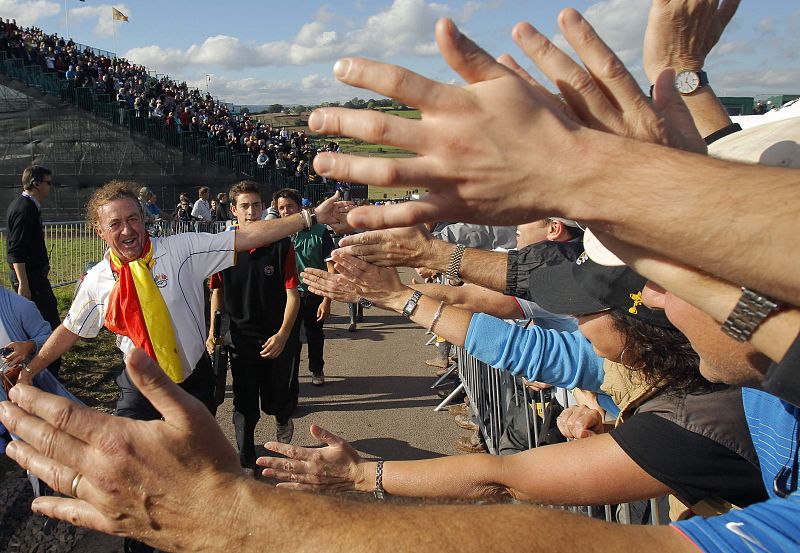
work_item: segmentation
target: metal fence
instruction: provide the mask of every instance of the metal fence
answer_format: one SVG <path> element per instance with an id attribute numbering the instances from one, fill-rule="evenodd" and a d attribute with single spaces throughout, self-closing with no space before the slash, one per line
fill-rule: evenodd
<path id="1" fill-rule="evenodd" d="M 507 372 L 490 366 L 467 353 L 463 348 L 454 347 L 456 362 L 450 368 L 450 372 L 457 371 L 461 382 L 453 391 L 435 410 L 441 410 L 463 390 L 469 399 L 469 408 L 490 453 L 496 455 L 501 452 L 501 439 L 509 423 L 508 416 L 510 405 L 523 408 L 525 416 L 525 426 L 527 433 L 527 449 L 539 447 L 540 439 L 547 429 L 543 427 L 544 421 L 544 409 L 547 401 L 543 392 L 530 393 L 521 378 L 514 377 Z M 666 496 L 640 502 L 594 506 L 553 506 L 563 509 L 612 522 L 628 524 L 634 522 L 655 525 L 667 523 L 668 502 Z M 436 386 L 447 377 L 447 373 L 437 381 Z M 565 396 L 562 404 L 567 405 Z"/>
<path id="2" fill-rule="evenodd" d="M 44 224 L 45 243 L 48 249 L 50 264 L 49 280 L 54 288 L 75 283 L 85 271 L 88 264 L 101 260 L 106 250 L 106 245 L 86 221 L 69 221 Z M 187 222 L 166 220 L 148 224 L 148 232 L 154 236 L 166 236 L 186 232 L 206 232 L 215 233 L 224 230 L 229 222 Z M 6 228 L 0 228 L 0 253 L 4 263 L 7 258 L 7 245 Z M 7 288 L 11 288 L 10 268 L 6 265 L 6 270 L 0 272 L 0 284 Z"/>

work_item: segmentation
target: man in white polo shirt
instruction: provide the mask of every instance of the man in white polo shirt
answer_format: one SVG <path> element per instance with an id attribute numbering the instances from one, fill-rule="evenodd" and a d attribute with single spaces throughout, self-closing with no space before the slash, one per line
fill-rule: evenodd
<path id="1" fill-rule="evenodd" d="M 87 207 L 89 221 L 110 248 L 103 260 L 89 271 L 62 325 L 56 329 L 22 374 L 21 379 L 25 382 L 66 351 L 80 338 L 94 338 L 104 325 L 118 334 L 118 345 L 125 356 L 135 347 L 143 347 L 173 380 L 212 409 L 213 401 L 210 361 L 205 351 L 206 336 L 203 283 L 208 276 L 234 264 L 236 251 L 246 251 L 272 243 L 319 222 L 336 226 L 342 224 L 349 204 L 338 202 L 338 195 L 321 204 L 316 211 L 306 210 L 291 217 L 259 222 L 242 229 L 215 234 L 185 233 L 162 238 L 149 238 L 144 228 L 142 212 L 135 191 L 140 184 L 113 180 L 96 191 Z M 160 418 L 159 414 L 129 381 L 125 371 L 117 379 L 121 392 L 116 414 L 144 420 Z"/>

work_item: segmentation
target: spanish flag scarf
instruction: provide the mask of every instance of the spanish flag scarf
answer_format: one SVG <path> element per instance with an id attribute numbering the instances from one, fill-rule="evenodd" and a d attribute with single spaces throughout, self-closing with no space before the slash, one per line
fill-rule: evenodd
<path id="1" fill-rule="evenodd" d="M 157 361 L 166 374 L 176 383 L 184 380 L 181 361 L 177 349 L 177 344 L 169 312 L 162 296 L 158 289 L 150 272 L 153 266 L 153 246 L 148 236 L 144 245 L 143 251 L 139 258 L 124 264 L 111 250 L 110 262 L 113 272 L 118 275 L 118 279 L 110 294 L 104 325 L 112 332 L 130 338 L 136 347 L 143 348 L 150 357 Z"/>

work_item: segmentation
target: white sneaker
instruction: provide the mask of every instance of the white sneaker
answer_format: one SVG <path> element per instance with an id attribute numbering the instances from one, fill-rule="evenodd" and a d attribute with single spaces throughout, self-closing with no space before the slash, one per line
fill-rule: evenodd
<path id="1" fill-rule="evenodd" d="M 324 385 L 325 381 L 325 376 L 323 372 L 319 372 L 317 373 L 312 373 L 312 377 L 311 381 L 312 385 L 316 386 L 320 386 Z"/>

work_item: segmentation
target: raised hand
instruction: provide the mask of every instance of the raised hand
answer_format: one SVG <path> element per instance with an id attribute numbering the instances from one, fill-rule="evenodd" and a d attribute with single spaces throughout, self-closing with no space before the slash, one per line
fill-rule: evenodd
<path id="1" fill-rule="evenodd" d="M 0 420 L 9 430 L 25 440 L 12 442 L 5 452 L 22 467 L 34 473 L 60 494 L 74 497 L 39 497 L 31 504 L 34 512 L 111 534 L 133 537 L 165 550 L 190 550 L 197 544 L 196 536 L 188 537 L 186 528 L 207 529 L 218 507 L 220 488 L 235 497 L 243 480 L 236 453 L 206 408 L 172 382 L 144 351 L 136 349 L 128 357 L 128 370 L 131 380 L 163 415 L 164 420 L 146 422 L 107 415 L 29 386 L 17 385 L 9 393 L 11 401 L 0 404 Z"/>
<path id="2" fill-rule="evenodd" d="M 340 242 L 342 251 L 376 265 L 386 267 L 424 267 L 430 265 L 432 253 L 431 243 L 435 240 L 423 225 L 395 228 L 378 231 L 370 231 L 345 237 Z"/>
<path id="3" fill-rule="evenodd" d="M 352 256 L 339 249 L 332 252 L 336 270 L 359 290 L 361 295 L 379 306 L 395 310 L 398 302 L 403 303 L 410 289 L 403 285 L 396 270 L 392 268 L 379 267 Z"/>
<path id="4" fill-rule="evenodd" d="M 363 480 L 360 468 L 363 461 L 356 451 L 343 439 L 316 425 L 311 425 L 310 430 L 311 436 L 327 446 L 320 448 L 309 448 L 294 446 L 277 442 L 268 442 L 264 445 L 266 449 L 283 455 L 287 458 L 261 457 L 256 460 L 256 465 L 265 467 L 262 473 L 265 477 L 270 477 L 282 481 L 278 486 L 295 489 L 317 491 L 321 490 L 342 492 L 356 490 L 357 482 Z"/>
<path id="5" fill-rule="evenodd" d="M 356 286 L 346 279 L 334 273 L 329 273 L 328 271 L 312 268 L 306 268 L 300 275 L 310 292 L 320 296 L 345 303 L 357 303 L 361 297 L 360 292 Z"/>
<path id="6" fill-rule="evenodd" d="M 603 432 L 603 422 L 602 415 L 597 411 L 584 406 L 573 406 L 563 411 L 557 418 L 557 425 L 560 431 L 566 438 L 579 439 L 586 438 Z"/>
<path id="7" fill-rule="evenodd" d="M 317 216 L 317 222 L 328 225 L 338 234 L 345 234 L 355 230 L 347 224 L 347 213 L 356 205 L 351 201 L 339 201 L 340 195 L 338 189 L 334 195 L 322 202 L 314 211 Z"/>

